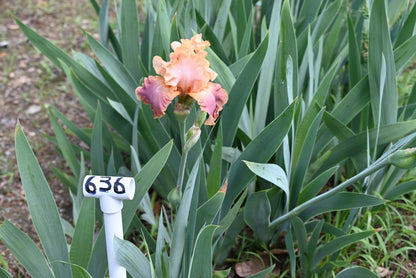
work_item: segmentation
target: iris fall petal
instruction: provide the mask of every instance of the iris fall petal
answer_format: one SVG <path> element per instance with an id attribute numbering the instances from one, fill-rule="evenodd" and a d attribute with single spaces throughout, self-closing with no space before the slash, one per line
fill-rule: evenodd
<path id="1" fill-rule="evenodd" d="M 209 116 L 205 123 L 207 125 L 213 125 L 218 117 L 223 105 L 228 101 L 228 96 L 225 90 L 218 84 L 213 83 L 209 82 L 207 86 L 202 90 L 195 93 L 189 93 L 188 95 L 195 99 L 198 103 L 202 111 L 207 112 Z"/>
<path id="2" fill-rule="evenodd" d="M 174 90 L 174 88 L 166 85 L 163 78 L 158 76 L 150 76 L 144 80 L 143 86 L 136 89 L 136 95 L 138 99 L 147 104 L 150 104 L 152 109 L 154 113 L 154 118 L 159 118 L 163 116 L 167 107 L 175 97 L 179 95 L 178 91 Z"/>

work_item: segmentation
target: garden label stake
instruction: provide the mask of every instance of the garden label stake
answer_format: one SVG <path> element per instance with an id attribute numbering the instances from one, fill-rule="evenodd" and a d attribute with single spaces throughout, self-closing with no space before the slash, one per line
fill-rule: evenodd
<path id="1" fill-rule="evenodd" d="M 100 201 L 100 207 L 104 215 L 104 220 L 108 265 L 110 278 L 126 278 L 126 269 L 119 264 L 116 258 L 113 241 L 115 236 L 123 240 L 123 233 L 122 216 L 121 212 L 123 205 L 122 200 L 132 200 L 135 192 L 135 185 L 134 178 L 128 177 L 100 176 L 88 175 L 84 178 L 83 185 L 83 193 L 85 197 L 89 197 L 98 198 Z"/>

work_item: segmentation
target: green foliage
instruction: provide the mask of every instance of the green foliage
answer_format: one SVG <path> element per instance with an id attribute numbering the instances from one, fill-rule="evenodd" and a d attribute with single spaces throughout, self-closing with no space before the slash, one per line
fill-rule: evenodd
<path id="1" fill-rule="evenodd" d="M 1 226 L 0 235 L 2 240 L 5 244 L 13 253 L 16 257 L 29 273 L 33 276 L 35 275 L 47 277 L 54 277 L 53 273 L 44 256 L 40 250 L 32 240 L 25 234 L 15 226 L 11 223 L 9 221 L 5 221 Z"/>
<path id="2" fill-rule="evenodd" d="M 347 269 L 339 273 L 336 277 L 337 278 L 357 277 L 367 277 L 369 278 L 374 277 L 374 278 L 378 277 L 378 276 L 367 269 L 366 269 L 362 267 L 353 267 L 348 269 Z"/>
<path id="3" fill-rule="evenodd" d="M 31 214 L 46 256 L 21 232 L 8 221 L 0 225 L 0 237 L 33 276 L 69 277 L 77 274 L 103 278 L 106 272 L 105 241 L 102 228 L 93 244 L 94 221 L 102 219 L 93 202 L 82 198 L 80 189 L 86 172 L 98 175 L 135 176 L 136 192 L 133 200 L 124 202 L 123 226 L 127 240 L 116 240 L 114 244 L 120 262 L 133 277 L 212 277 L 214 266 L 223 264 L 240 233 L 247 224 L 260 244 L 240 248 L 273 248 L 284 233 L 291 276 L 325 277 L 333 273 L 340 251 L 350 245 L 375 235 L 371 229 L 353 232 L 360 215 L 416 189 L 413 179 L 403 180 L 409 171 L 400 167 L 415 159 L 413 152 L 402 161 L 398 154 L 416 143 L 415 85 L 406 98 L 399 95 L 397 80 L 416 52 L 416 37 L 413 33 L 416 17 L 416 5 L 387 5 L 385 0 L 361 1 L 296 1 L 259 1 L 255 7 L 251 1 L 221 0 L 212 1 L 144 0 L 145 19 L 138 18 L 138 6 L 135 0 L 114 1 L 117 23 L 109 22 L 109 1 L 98 2 L 91 0 L 99 19 L 99 40 L 87 35 L 94 58 L 77 53 L 70 56 L 16 18 L 16 22 L 32 43 L 58 67 L 64 71 L 92 123 L 92 128 L 79 128 L 53 107 L 48 111 L 56 138 L 51 139 L 69 166 L 70 174 L 54 168 L 56 175 L 70 190 L 74 207 L 74 229 L 69 253 L 56 206 L 39 166 L 20 127 L 16 131 L 16 148 L 19 167 Z M 151 61 L 156 54 L 169 61 L 170 42 L 189 37 L 199 32 L 211 45 L 206 54 L 210 66 L 218 75 L 216 80 L 230 95 L 214 127 L 198 125 L 199 109 L 196 104 L 184 121 L 177 121 L 171 106 L 162 119 L 154 119 L 150 107 L 136 99 L 135 90 L 146 76 L 155 74 Z M 148 197 L 148 191 L 153 189 L 162 206 L 156 222 Z M 201 135 L 188 149 L 185 135 L 194 123 Z M 143 245 L 139 247 L 128 241 L 133 227 L 138 227 Z M 340 272 L 338 276 L 370 274 L 364 269 L 355 267 Z M 74 135 L 89 147 L 80 148 L 67 139 L 67 134 Z M 136 213 L 141 208 L 147 213 L 149 225 L 144 225 Z M 27 255 L 21 249 L 23 241 L 37 256 Z M 274 270 L 271 266 L 252 277 L 262 277 Z M 90 162 L 91 169 L 86 169 L 84 158 Z"/>
<path id="4" fill-rule="evenodd" d="M 355 245 L 340 251 L 339 259 L 335 264 L 340 268 L 340 262 L 346 259 L 349 261 L 354 261 L 365 268 L 374 270 L 375 274 L 380 275 L 384 272 L 389 272 L 394 277 L 398 277 L 402 274 L 409 274 L 413 271 L 406 262 L 412 257 L 411 253 L 414 248 L 414 243 L 409 240 L 414 236 L 415 232 L 405 223 L 415 218 L 412 212 L 415 208 L 415 194 L 413 193 L 406 196 L 402 196 L 398 200 L 386 202 L 384 205 L 374 208 L 362 214 L 360 218 L 352 229 L 356 232 L 363 230 L 371 229 L 377 231 L 375 235 L 360 242 L 359 247 L 360 251 L 354 249 L 358 247 Z M 380 248 L 373 248 L 378 245 Z M 379 268 L 380 264 L 384 267 Z M 343 216 L 337 215 L 336 217 Z"/>
<path id="5" fill-rule="evenodd" d="M 31 216 L 48 261 L 53 262 L 58 261 L 69 262 L 68 250 L 59 215 L 57 208 L 47 182 L 33 152 L 30 147 L 20 125 L 17 125 L 15 135 L 16 155 L 22 182 L 25 191 L 26 197 Z M 54 263 L 51 266 L 54 275 L 62 277 L 72 277 L 70 265 Z M 10 239 L 10 244 L 16 244 L 17 239 Z M 37 255 L 32 254 L 37 257 L 40 253 L 40 249 Z M 18 248 L 22 251 L 25 249 Z"/>

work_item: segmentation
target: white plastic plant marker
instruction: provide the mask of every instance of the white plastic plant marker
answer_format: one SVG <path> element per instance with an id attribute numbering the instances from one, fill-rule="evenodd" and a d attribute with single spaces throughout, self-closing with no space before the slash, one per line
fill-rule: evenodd
<path id="1" fill-rule="evenodd" d="M 123 233 L 122 216 L 121 212 L 123 205 L 123 200 L 132 200 L 135 192 L 135 185 L 134 178 L 128 177 L 100 176 L 88 175 L 84 178 L 83 185 L 83 193 L 85 197 L 99 198 L 100 202 L 100 207 L 104 215 L 104 220 L 106 243 L 109 274 L 109 278 L 127 278 L 126 269 L 119 264 L 116 258 L 114 248 L 113 241 L 115 236 L 123 240 Z"/>

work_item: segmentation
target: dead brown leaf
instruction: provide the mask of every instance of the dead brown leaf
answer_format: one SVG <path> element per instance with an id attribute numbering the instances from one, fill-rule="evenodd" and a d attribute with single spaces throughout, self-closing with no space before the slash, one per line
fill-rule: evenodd
<path id="1" fill-rule="evenodd" d="M 266 253 L 261 253 L 263 254 L 258 254 L 258 256 L 253 256 L 253 258 L 236 264 L 235 267 L 235 273 L 241 277 L 247 277 L 255 274 L 269 267 L 270 267 L 273 262 L 270 261 L 270 256 Z M 276 268 L 272 271 L 274 275 L 278 275 L 280 274 L 280 270 Z"/>
<path id="2" fill-rule="evenodd" d="M 24 75 L 22 77 L 21 75 L 18 79 L 11 81 L 9 85 L 14 88 L 19 87 L 25 84 L 26 83 L 30 83 L 31 81 L 31 79 Z"/>
<path id="3" fill-rule="evenodd" d="M 378 267 L 378 272 L 377 272 L 380 278 L 381 277 L 390 277 L 388 276 L 394 272 L 388 268 L 384 267 Z"/>

